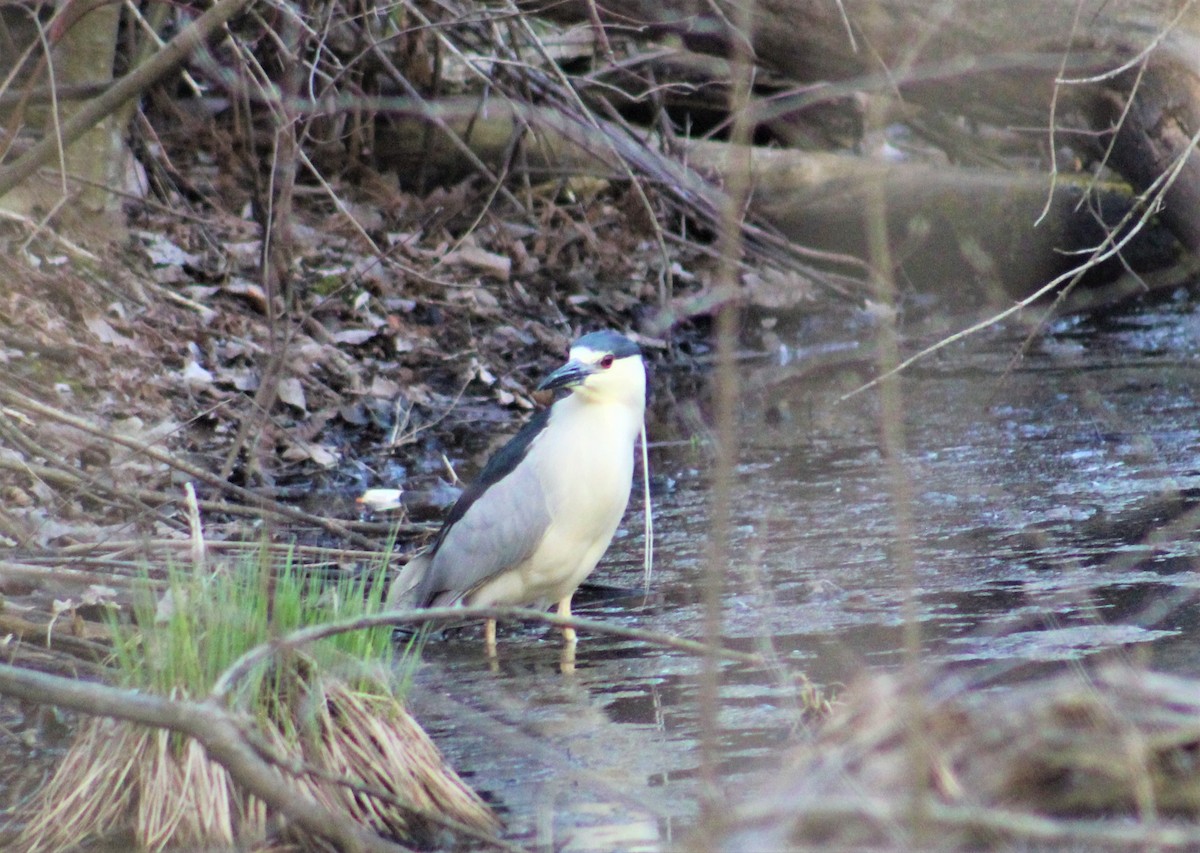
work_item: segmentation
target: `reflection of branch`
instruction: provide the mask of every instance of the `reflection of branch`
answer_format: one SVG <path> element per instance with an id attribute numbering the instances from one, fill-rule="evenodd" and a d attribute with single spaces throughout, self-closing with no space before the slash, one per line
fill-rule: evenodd
<path id="1" fill-rule="evenodd" d="M 329 839 L 341 850 L 386 853 L 395 853 L 406 849 L 361 828 L 355 823 L 292 789 L 283 777 L 248 745 L 233 714 L 214 700 L 199 702 L 172 700 L 150 694 L 40 673 L 0 663 L 0 693 L 34 702 L 70 708 L 87 714 L 110 717 L 171 730 L 190 736 L 203 745 L 211 758 L 223 766 L 238 784 L 298 826 L 318 837 Z"/>
<path id="2" fill-rule="evenodd" d="M 137 96 L 177 68 L 193 50 L 204 42 L 219 28 L 248 4 L 249 0 L 221 0 L 168 42 L 162 49 L 111 86 L 104 94 L 89 101 L 62 125 L 60 135 L 49 134 L 13 163 L 0 171 L 0 198 L 6 194 L 56 155 L 60 148 L 68 146 L 127 102 Z"/>

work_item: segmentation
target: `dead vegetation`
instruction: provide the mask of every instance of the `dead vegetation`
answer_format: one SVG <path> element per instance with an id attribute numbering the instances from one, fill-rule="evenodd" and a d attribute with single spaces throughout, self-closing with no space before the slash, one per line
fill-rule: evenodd
<path id="1" fill-rule="evenodd" d="M 310 10 L 266 4 L 246 12 L 232 1 L 213 8 L 234 22 L 205 18 L 207 37 L 192 10 L 157 6 L 131 22 L 119 59 L 132 70 L 117 83 L 134 102 L 126 160 L 138 193 L 106 196 L 111 220 L 121 198 L 130 228 L 128 245 L 98 254 L 67 238 L 81 223 L 60 200 L 9 225 L 3 335 L 12 454 L 0 459 L 9 477 L 0 531 L 18 549 L 182 535 L 177 485 L 195 480 L 212 537 L 227 538 L 214 524 L 260 514 L 310 525 L 361 549 L 384 528 L 357 522 L 347 499 L 305 517 L 294 509 L 312 489 L 348 496 L 371 486 L 431 478 L 441 452 L 472 422 L 532 408 L 528 378 L 582 326 L 636 327 L 651 349 L 690 319 L 704 318 L 734 296 L 713 279 L 734 150 L 723 139 L 730 117 L 724 39 L 680 47 L 649 9 L 646 34 L 595 28 L 603 19 L 559 30 L 528 14 L 405 4 L 385 10 L 338 4 Z M 1146 227 L 1145 204 L 1103 179 L 1114 175 L 1078 143 L 1079 181 L 1069 181 L 1037 134 L 952 126 L 925 101 L 950 73 L 922 78 L 920 52 L 896 57 L 903 85 L 922 94 L 920 112 L 891 103 L 887 128 L 867 126 L 862 98 L 885 98 L 869 73 L 824 89 L 804 89 L 813 67 L 788 62 L 768 28 L 751 100 L 754 136 L 771 144 L 753 156 L 736 298 L 768 319 L 871 299 L 873 277 L 858 224 L 865 185 L 884 185 L 899 274 L 909 285 L 930 278 L 921 258 L 971 273 L 954 302 L 1007 302 L 1014 289 L 1077 266 L 1072 252 L 1090 244 L 1098 253 L 1090 274 L 1116 281 L 1110 295 L 1178 284 L 1191 270 L 1190 257 Z M 53 49 L 76 22 L 32 2 L 5 12 L 9 36 L 29 49 L 7 71 L 14 129 L 3 178 L 12 180 L 38 163 L 38 123 L 61 95 L 69 126 L 88 90 L 50 93 L 39 31 Z M 1144 13 L 1122 6 L 1092 23 L 1103 36 L 1074 72 L 1135 56 L 1142 37 L 1121 39 L 1113 22 Z M 1184 14 L 1146 47 L 1146 62 L 1182 63 L 1175 40 L 1193 32 Z M 947 106 L 978 122 L 1007 107 L 1027 118 L 1044 86 L 1024 98 Z M 880 22 L 856 7 L 817 23 L 853 40 Z M 1011 95 L 1011 76 L 1043 68 L 1054 29 L 1025 63 L 998 66 L 993 84 Z M 70 194 L 69 174 L 31 171 L 22 186 Z M 1012 218 L 1032 222 L 1044 192 L 1050 221 L 1025 235 L 1012 230 Z M 880 146 L 904 153 L 884 166 L 854 155 Z M 170 65 L 147 33 L 156 26 L 159 40 L 177 39 Z M 1061 119 L 1081 115 L 1081 95 L 1062 101 Z M 842 63 L 829 32 L 806 33 Z M 959 54 L 987 49 L 964 37 Z M 929 44 L 954 37 L 950 21 Z M 763 9 L 769 24 L 787 9 Z M 971 216 L 980 204 L 1000 216 Z"/>
<path id="2" fill-rule="evenodd" d="M 453 451 L 480 421 L 515 418 L 533 406 L 529 379 L 585 325 L 634 329 L 649 350 L 733 302 L 765 321 L 867 302 L 881 276 L 915 287 L 945 277 L 952 302 L 1002 303 L 1054 279 L 1053 290 L 1090 274 L 1111 286 L 1096 302 L 1151 287 L 1174 287 L 1194 274 L 1195 66 L 1184 49 L 1196 32 L 1192 3 L 1172 19 L 1145 4 L 1100 4 L 1085 35 L 1049 28 L 1031 51 L 976 64 L 1006 45 L 949 26 L 898 39 L 868 4 L 762 4 L 763 27 L 747 44 L 756 57 L 751 134 L 768 152 L 730 146 L 729 10 L 719 2 L 692 9 L 704 32 L 684 31 L 653 4 L 559 4 L 526 12 L 465 4 L 293 5 L 224 0 L 207 9 L 153 2 L 112 21 L 104 90 L 52 75 L 84 23 L 36 1 L 4 7 L 7 59 L 0 94 L 6 125 L 0 194 L 23 203 L 5 217 L 0 265 L 0 533 L 9 555 L 0 563 L 1 629 L 11 636 L 10 659 L 97 676 L 104 651 L 96 611 L 120 600 L 141 567 L 187 558 L 198 536 L 183 490 L 193 484 L 209 548 L 258 549 L 261 537 L 301 541 L 300 559 L 341 571 L 369 564 L 390 531 L 417 542 L 426 525 L 361 520 L 350 498 L 370 485 L 426 484 L 442 477 L 444 452 L 460 460 L 487 448 Z M 1146 678 L 1139 705 L 1109 683 L 1123 718 L 1064 690 L 1031 719 L 1062 746 L 1057 765 L 1021 764 L 1048 752 L 1044 741 L 1016 749 L 1031 718 L 932 705 L 928 726 L 952 751 L 931 764 L 930 778 L 1008 808 L 1020 766 L 1120 789 L 1096 808 L 1150 816 L 1173 802 L 1153 777 L 1129 799 L 1129 774 L 1079 773 L 1080 742 L 1131 732 L 1151 743 L 1138 712 L 1171 695 L 1172 685 Z M 139 841 L 229 839 L 236 824 L 261 837 L 269 821 L 261 806 L 231 793 L 222 771 L 187 745 L 179 766 L 160 761 L 168 736 L 145 732 L 109 738 L 109 723 L 92 723 L 83 738 L 144 756 L 154 778 L 206 780 L 210 824 L 150 780 L 141 804 L 109 804 L 145 812 Z M 331 776 L 378 734 L 368 727 L 340 742 L 332 720 L 371 723 L 376 711 L 342 695 L 315 703 L 332 747 L 301 760 Z M 840 763 L 896 789 L 904 730 L 875 718 L 869 753 Z M 128 143 L 98 171 L 60 155 L 60 143 L 84 135 L 99 119 L 120 120 Z M 873 268 L 861 215 L 874 187 L 882 185 L 896 268 Z M 312 782 L 310 799 L 330 808 L 343 799 L 365 824 L 395 834 L 405 828 L 341 786 Z M 988 772 L 969 752 L 989 726 L 1009 734 L 1010 770 Z M 747 182 L 735 223 L 744 251 L 726 253 L 735 288 L 719 276 L 718 238 L 740 181 Z M 886 696 L 854 704 L 816 746 L 831 752 L 868 710 L 888 708 Z M 1141 771 L 1180 762 L 1190 747 L 1170 734 L 1161 750 L 1140 753 Z M 777 813 L 792 840 L 826 837 L 827 825 Z M 849 806 L 828 814 L 867 814 L 865 844 L 896 812 Z M 551 28 L 533 12 L 571 17 L 572 27 Z M 69 780 L 47 790 L 74 807 Z M 1043 6 L 1056 25 L 1074 5 Z M 64 825 L 52 811 L 36 833 Z M 1146 158 L 1144 140 L 1171 142 Z M 359 780 L 389 792 L 390 778 Z M 1178 716 L 1163 731 L 1185 731 Z"/>
<path id="3" fill-rule="evenodd" d="M 946 675 L 912 686 L 895 676 L 871 675 L 852 686 L 812 742 L 788 755 L 771 786 L 753 793 L 732 815 L 713 815 L 713 823 L 692 849 L 716 850 L 893 849 L 1194 849 L 1200 842 L 1200 768 L 1195 757 L 1200 744 L 1200 692 L 1196 681 L 1115 664 L 1086 672 L 1074 672 L 1001 689 L 983 689 Z"/>
<path id="4" fill-rule="evenodd" d="M 14 843 L 21 850 L 68 850 L 100 840 L 130 837 L 138 849 L 209 847 L 324 849 L 330 841 L 345 849 L 386 849 L 388 838 L 431 847 L 453 833 L 488 844 L 499 825 L 491 811 L 457 776 L 403 705 L 400 689 L 413 662 L 385 623 L 278 648 L 279 639 L 311 624 L 378 613 L 384 586 L 380 575 L 323 581 L 292 561 L 276 564 L 269 549 L 235 563 L 207 559 L 199 542 L 190 570 L 171 569 L 162 583 L 143 575 L 134 583 L 130 616 L 109 601 L 105 620 L 113 665 L 108 676 L 124 689 L 92 684 L 75 688 L 73 680 L 0 666 L 0 683 L 8 696 L 57 704 L 97 716 L 84 719 L 53 774 L 17 812 L 21 830 Z"/>
<path id="5" fill-rule="evenodd" d="M 299 821 L 283 809 L 283 827 L 279 826 L 278 803 L 265 803 L 235 765 L 232 773 L 206 740 L 182 739 L 168 728 L 153 728 L 105 718 L 85 719 L 52 778 L 38 793 L 16 845 L 24 851 L 74 850 L 82 841 L 129 839 L 141 850 L 196 848 L 280 849 L 325 850 L 327 839 L 339 837 L 341 827 Z M 420 846 L 433 846 L 453 828 L 484 841 L 499 828 L 496 817 L 449 767 L 416 721 L 394 700 L 366 695 L 337 683 L 314 684 L 308 662 L 299 659 L 294 682 L 285 678 L 279 709 L 292 717 L 241 735 L 285 770 L 300 809 L 317 803 L 318 813 L 361 825 L 386 838 L 402 839 Z"/>

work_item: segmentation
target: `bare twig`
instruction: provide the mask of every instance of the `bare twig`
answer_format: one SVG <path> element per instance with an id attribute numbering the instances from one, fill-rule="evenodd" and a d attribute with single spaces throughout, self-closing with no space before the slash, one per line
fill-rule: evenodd
<path id="1" fill-rule="evenodd" d="M 226 493 L 246 503 L 245 512 L 259 514 L 264 513 L 264 505 L 269 505 L 271 513 L 287 519 L 317 526 L 366 548 L 372 548 L 376 542 L 349 529 L 339 521 L 305 512 L 273 500 L 243 487 L 231 483 L 214 474 L 137 440 L 113 434 L 99 426 L 9 388 L 0 386 L 0 398 L 9 406 L 51 419 L 85 433 L 127 448 L 184 473 L 218 491 Z M 202 501 L 199 506 L 206 508 L 207 502 Z"/>
<path id="2" fill-rule="evenodd" d="M 53 649 L 69 654 L 86 661 L 94 662 L 103 660 L 108 654 L 108 649 L 103 645 L 59 631 L 49 632 L 46 624 L 27 620 L 10 612 L 0 612 L 0 633 L 9 634 L 22 641 L 48 646 Z M 0 567 L 0 575 L 5 574 Z"/>

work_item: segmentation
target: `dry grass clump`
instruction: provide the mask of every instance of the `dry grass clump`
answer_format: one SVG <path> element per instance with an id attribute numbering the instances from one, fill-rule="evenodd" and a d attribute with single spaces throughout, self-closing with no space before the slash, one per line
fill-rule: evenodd
<path id="1" fill-rule="evenodd" d="M 449 827 L 487 835 L 499 826 L 492 812 L 458 777 L 392 691 L 403 675 L 393 670 L 390 629 L 382 628 L 339 635 L 312 645 L 305 653 L 287 652 L 238 683 L 232 696 L 236 708 L 246 713 L 245 737 L 302 795 L 391 839 L 434 844 Z M 328 844 L 292 829 L 260 801 L 240 790 L 225 769 L 211 760 L 196 741 L 174 733 L 104 718 L 86 719 L 60 767 L 29 810 L 19 844 L 22 851 L 63 850 L 105 838 L 148 850 L 271 846 L 324 851 Z M 337 618 L 353 618 L 379 605 L 381 585 L 351 580 L 329 585 L 307 580 L 289 565 L 276 572 L 263 565 L 199 575 L 172 574 L 168 596 L 140 598 L 132 624 L 114 625 L 114 647 L 120 680 L 127 686 L 175 698 L 206 697 L 219 675 L 245 652 L 297 627 Z"/>
<path id="2" fill-rule="evenodd" d="M 492 812 L 450 767 L 419 724 L 393 698 L 348 690 L 343 683 L 325 688 L 325 698 L 312 721 L 315 737 L 304 739 L 301 750 L 305 764 L 324 772 L 324 776 L 302 777 L 301 781 L 313 797 L 335 811 L 343 812 L 386 836 L 418 841 L 422 846 L 435 842 L 447 821 L 491 833 L 500 827 Z M 358 788 L 335 783 L 331 779 L 356 780 Z M 384 792 L 390 799 L 372 795 L 366 791 Z M 396 802 L 404 803 L 406 808 L 397 808 Z"/>
<path id="3" fill-rule="evenodd" d="M 144 849 L 161 849 L 168 845 L 233 844 L 235 825 L 244 825 L 255 810 L 250 803 L 247 815 L 234 815 L 228 773 L 207 759 L 201 747 L 191 739 L 181 746 L 169 732 L 102 718 L 86 720 L 55 775 L 39 796 L 36 811 L 21 836 L 19 848 L 30 851 L 68 849 L 87 839 L 133 838 Z"/>
<path id="4" fill-rule="evenodd" d="M 1080 848 L 1200 847 L 1200 704 L 1200 681 L 1113 665 L 1084 675 L 1075 672 L 997 691 L 968 690 L 953 680 L 921 685 L 913 695 L 895 675 L 872 675 L 853 686 L 813 742 L 791 754 L 769 789 L 760 791 L 726 820 L 719 816 L 718 844 L 705 832 L 704 849 L 806 849 L 827 845 L 897 849 L 912 848 L 962 849 L 1014 844 Z"/>

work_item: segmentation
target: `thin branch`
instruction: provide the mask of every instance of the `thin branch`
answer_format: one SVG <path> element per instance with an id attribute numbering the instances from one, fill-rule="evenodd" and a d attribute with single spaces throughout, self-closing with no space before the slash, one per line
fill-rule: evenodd
<path id="1" fill-rule="evenodd" d="M 75 416 L 9 388 L 0 386 L 0 398 L 9 405 L 59 422 L 85 433 L 127 448 L 181 472 L 210 487 L 247 503 L 246 512 L 262 513 L 267 511 L 262 505 L 269 504 L 273 513 L 287 519 L 317 526 L 368 549 L 377 544 L 374 540 L 356 533 L 337 520 L 312 514 L 278 502 L 251 490 L 231 483 L 218 476 L 140 441 L 111 433 L 85 419 Z M 200 506 L 206 509 L 206 502 L 202 501 Z"/>
<path id="2" fill-rule="evenodd" d="M 260 662 L 282 651 L 296 649 L 318 640 L 339 634 L 389 625 L 398 626 L 489 620 L 520 620 L 540 622 L 557 627 L 570 627 L 585 631 L 636 640 L 696 655 L 713 655 L 718 658 L 758 667 L 767 666 L 768 662 L 762 655 L 749 653 L 657 632 L 620 626 L 600 621 L 575 617 L 566 618 L 550 613 L 528 608 L 506 607 L 469 608 L 459 607 L 441 607 L 423 609 L 389 610 L 367 616 L 303 628 L 249 650 L 230 666 L 215 682 L 212 697 L 223 698 Z"/>

